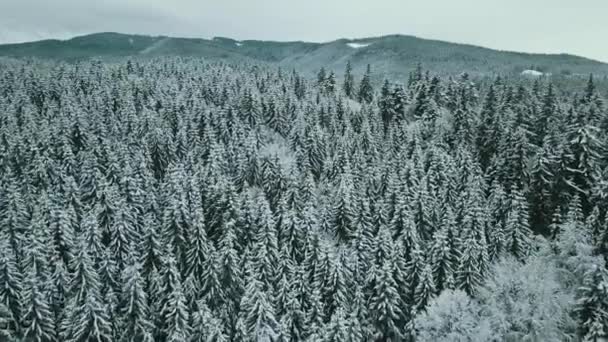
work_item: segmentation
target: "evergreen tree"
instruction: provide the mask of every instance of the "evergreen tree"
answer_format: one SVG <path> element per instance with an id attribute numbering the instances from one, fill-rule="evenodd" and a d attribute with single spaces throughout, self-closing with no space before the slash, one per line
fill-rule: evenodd
<path id="1" fill-rule="evenodd" d="M 499 132 L 495 130 L 499 124 L 497 98 L 494 86 L 490 86 L 480 113 L 480 120 L 479 133 L 477 137 L 477 145 L 479 153 L 481 167 L 485 169 L 489 166 L 490 162 L 494 156 L 498 147 L 498 142 L 500 138 Z"/>
<path id="2" fill-rule="evenodd" d="M 509 251 L 517 258 L 521 260 L 525 260 L 526 256 L 530 253 L 532 236 L 532 233 L 529 227 L 528 214 L 528 207 L 524 197 L 520 190 L 514 187 L 511 191 L 511 199 L 510 210 L 508 214 L 505 227 L 506 239 L 506 244 Z"/>
<path id="3" fill-rule="evenodd" d="M 352 98 L 354 96 L 355 92 L 354 76 L 352 74 L 352 66 L 350 61 L 348 61 L 346 66 L 343 83 L 343 87 L 342 87 L 345 94 L 348 98 Z"/>
<path id="4" fill-rule="evenodd" d="M 164 258 L 165 273 L 164 278 L 165 281 L 164 286 L 165 295 L 162 299 L 161 316 L 162 323 L 161 332 L 161 336 L 163 336 L 164 340 L 174 342 L 187 340 L 190 337 L 189 312 L 186 306 L 186 299 L 183 290 L 181 276 L 177 269 L 177 263 L 173 255 L 169 254 Z"/>
<path id="5" fill-rule="evenodd" d="M 582 287 L 579 290 L 579 298 L 577 304 L 576 311 L 581 322 L 580 331 L 585 340 L 592 341 L 600 341 L 608 336 L 608 280 L 606 276 L 606 271 L 596 266 L 586 274 Z"/>
<path id="6" fill-rule="evenodd" d="M 372 102 L 374 98 L 373 89 L 371 82 L 371 65 L 368 64 L 366 71 L 361 81 L 359 88 L 358 94 L 358 98 L 360 102 L 368 103 Z"/>
<path id="7" fill-rule="evenodd" d="M 133 261 L 122 271 L 122 297 L 119 306 L 120 308 L 122 321 L 120 325 L 120 341 L 139 342 L 149 342 L 154 340 L 152 322 L 149 315 L 150 311 L 148 303 L 148 297 L 144 287 L 144 280 L 141 275 L 141 266 L 137 261 Z"/>
<path id="8" fill-rule="evenodd" d="M 243 321 L 245 331 L 246 341 L 273 341 L 279 332 L 279 324 L 275 317 L 274 309 L 269 300 L 267 295 L 263 290 L 263 284 L 254 276 L 250 275 L 247 279 L 247 284 L 244 295 L 241 302 L 241 310 L 240 317 Z"/>
<path id="9" fill-rule="evenodd" d="M 5 340 L 10 341 L 14 338 L 14 331 L 10 328 L 13 323 L 13 319 L 12 315 L 4 303 L 0 303 L 0 338 Z"/>
<path id="10" fill-rule="evenodd" d="M 398 340 L 402 338 L 402 331 L 399 323 L 403 319 L 403 315 L 401 299 L 397 291 L 397 285 L 393 277 L 389 261 L 387 261 L 377 271 L 375 278 L 375 285 L 370 299 L 371 309 L 371 320 L 375 328 L 374 333 L 374 339 L 389 340 Z"/>
<path id="11" fill-rule="evenodd" d="M 230 341 L 223 330 L 222 322 L 216 317 L 212 313 L 203 301 L 197 303 L 198 310 L 193 313 L 192 322 L 193 332 L 191 342 L 219 342 Z"/>
<path id="12" fill-rule="evenodd" d="M 482 279 L 482 275 L 479 263 L 479 248 L 477 240 L 470 234 L 463 242 L 464 247 L 461 253 L 458 266 L 456 273 L 456 286 L 470 294 L 474 294 L 479 286 L 481 285 Z"/>
<path id="13" fill-rule="evenodd" d="M 5 305 L 10 314 L 9 324 L 7 329 L 12 336 L 18 333 L 22 318 L 22 300 L 21 295 L 23 288 L 23 279 L 17 267 L 16 257 L 13 249 L 9 243 L 9 238 L 3 229 L 0 233 L 0 303 Z"/>
<path id="14" fill-rule="evenodd" d="M 78 247 L 78 253 L 72 261 L 71 268 L 75 270 L 70 283 L 70 295 L 66 310 L 68 314 L 63 323 L 62 332 L 63 340 L 72 342 L 93 341 L 100 342 L 113 340 L 111 323 L 108 311 L 100 292 L 101 285 L 99 279 L 99 275 L 93 266 L 93 263 L 86 247 L 86 241 L 80 237 Z"/>
<path id="15" fill-rule="evenodd" d="M 53 318 L 48 300 L 48 295 L 42 285 L 45 283 L 38 276 L 39 272 L 37 268 L 37 264 L 34 263 L 29 269 L 25 281 L 23 299 L 25 304 L 23 309 L 23 323 L 24 329 L 22 333 L 25 339 L 39 342 L 55 340 L 55 330 Z"/>
<path id="16" fill-rule="evenodd" d="M 416 304 L 417 312 L 422 311 L 434 296 L 436 291 L 435 286 L 432 268 L 430 264 L 427 264 L 422 270 L 419 281 L 415 289 L 414 294 L 414 300 Z"/>
<path id="17" fill-rule="evenodd" d="M 439 230 L 435 232 L 433 239 L 433 243 L 430 249 L 430 262 L 434 278 L 434 284 L 439 292 L 444 289 L 453 287 L 454 283 L 455 272 L 457 257 L 456 253 L 450 245 L 450 239 L 454 239 L 451 230 L 452 226 L 450 221 L 452 220 L 451 214 L 447 213 L 444 219 L 444 226 Z"/>
<path id="18" fill-rule="evenodd" d="M 352 177 L 348 165 L 347 170 L 341 175 L 337 191 L 333 201 L 332 213 L 335 236 L 341 241 L 349 242 L 354 237 L 355 233 L 355 229 L 356 215 L 355 210 L 356 198 L 354 198 L 354 193 Z"/>

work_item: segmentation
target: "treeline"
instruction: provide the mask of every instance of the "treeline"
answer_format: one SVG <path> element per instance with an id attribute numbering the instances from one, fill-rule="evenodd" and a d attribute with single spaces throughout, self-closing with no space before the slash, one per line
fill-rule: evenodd
<path id="1" fill-rule="evenodd" d="M 372 66 L 360 81 L 351 75 L 349 66 L 339 84 L 331 71 L 322 70 L 316 80 L 309 80 L 294 72 L 247 65 L 214 64 L 173 58 L 146 62 L 61 64 L 14 62 L 0 67 L 0 336 L 10 341 L 354 341 L 474 340 L 579 339 L 598 340 L 608 334 L 608 283 L 604 259 L 608 251 L 608 234 L 605 218 L 608 207 L 608 111 L 592 80 L 574 97 L 541 80 L 531 85 L 496 78 L 488 86 L 474 83 L 466 76 L 444 80 L 418 68 L 403 84 L 372 84 Z M 446 321 L 449 312 L 461 320 Z"/>

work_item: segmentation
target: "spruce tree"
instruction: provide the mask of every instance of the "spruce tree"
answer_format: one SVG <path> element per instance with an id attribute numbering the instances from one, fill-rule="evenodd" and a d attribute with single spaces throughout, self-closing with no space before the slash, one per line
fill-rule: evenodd
<path id="1" fill-rule="evenodd" d="M 10 314 L 9 324 L 7 330 L 11 332 L 11 335 L 15 335 L 19 330 L 22 318 L 22 301 L 21 294 L 23 290 L 23 281 L 22 276 L 19 272 L 15 254 L 13 248 L 10 246 L 9 239 L 5 231 L 0 231 L 0 303 L 5 305 Z"/>
<path id="2" fill-rule="evenodd" d="M 580 328 L 580 334 L 585 340 L 592 341 L 600 341 L 608 336 L 608 279 L 606 275 L 606 271 L 596 264 L 585 276 L 583 284 L 579 289 L 576 312 L 581 323 Z"/>
<path id="3" fill-rule="evenodd" d="M 277 335 L 279 331 L 279 324 L 275 316 L 274 309 L 267 294 L 263 289 L 263 284 L 255 276 L 251 275 L 247 277 L 247 285 L 241 301 L 241 310 L 239 316 L 243 321 L 246 337 L 246 341 L 272 341 Z"/>
<path id="4" fill-rule="evenodd" d="M 362 79 L 359 87 L 358 96 L 358 100 L 363 103 L 370 103 L 374 100 L 373 88 L 371 82 L 371 65 L 368 64 L 364 75 Z"/>
<path id="5" fill-rule="evenodd" d="M 343 83 L 342 87 L 346 97 L 350 98 L 354 97 L 355 93 L 355 90 L 354 77 L 352 74 L 352 66 L 350 61 L 348 61 L 346 65 Z"/>
<path id="6" fill-rule="evenodd" d="M 86 242 L 83 238 L 79 238 L 78 252 L 75 256 L 70 267 L 75 270 L 71 279 L 69 293 L 69 301 L 66 307 L 67 314 L 61 328 L 64 341 L 76 342 L 87 341 L 106 342 L 113 341 L 111 324 L 107 306 L 104 302 L 100 291 L 101 285 L 97 271 L 93 266 L 93 263 L 86 247 Z"/>
<path id="7" fill-rule="evenodd" d="M 374 327 L 373 338 L 383 340 L 398 340 L 402 338 L 402 331 L 399 323 L 403 318 L 403 304 L 397 290 L 397 285 L 393 277 L 391 268 L 390 261 L 386 261 L 376 272 L 375 277 L 375 284 L 370 299 L 370 319 Z"/>
<path id="8" fill-rule="evenodd" d="M 175 342 L 187 340 L 190 337 L 189 312 L 186 306 L 186 299 L 183 290 L 181 276 L 177 268 L 177 261 L 173 255 L 170 253 L 164 257 L 164 289 L 164 295 L 161 299 L 162 306 L 160 309 L 162 326 L 160 332 L 163 339 L 167 341 Z"/>
<path id="9" fill-rule="evenodd" d="M 530 252 L 532 241 L 532 233 L 529 227 L 528 208 L 527 203 L 520 190 L 514 187 L 511 190 L 510 209 L 507 216 L 505 228 L 506 242 L 507 249 L 517 258 L 524 261 Z"/>
<path id="10" fill-rule="evenodd" d="M 119 325 L 121 341 L 138 342 L 150 342 L 154 340 L 152 322 L 150 318 L 150 310 L 148 302 L 149 298 L 144 287 L 144 279 L 141 274 L 141 264 L 136 260 L 131 260 L 122 273 L 122 289 L 119 307 L 120 307 L 120 316 L 122 320 Z"/>

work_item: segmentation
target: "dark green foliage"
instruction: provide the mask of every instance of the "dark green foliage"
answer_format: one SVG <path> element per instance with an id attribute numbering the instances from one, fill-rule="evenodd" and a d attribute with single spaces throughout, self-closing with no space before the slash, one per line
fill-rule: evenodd
<path id="1" fill-rule="evenodd" d="M 371 70 L 371 65 L 368 64 L 366 71 L 359 85 L 358 98 L 360 102 L 371 103 L 374 98 L 373 89 L 371 82 L 372 82 L 371 77 L 372 77 Z"/>

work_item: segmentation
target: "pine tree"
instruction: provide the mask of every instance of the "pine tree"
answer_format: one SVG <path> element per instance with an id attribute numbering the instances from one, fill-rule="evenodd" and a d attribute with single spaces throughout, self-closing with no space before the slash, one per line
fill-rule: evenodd
<path id="1" fill-rule="evenodd" d="M 285 312 L 281 317 L 280 321 L 281 329 L 281 336 L 283 340 L 292 341 L 300 341 L 304 338 L 306 331 L 305 313 L 304 312 L 300 302 L 297 297 L 297 294 L 294 288 L 290 288 L 287 294 L 286 299 L 284 304 L 285 308 Z"/>
<path id="2" fill-rule="evenodd" d="M 490 164 L 490 162 L 494 156 L 498 147 L 498 142 L 501 136 L 499 134 L 495 129 L 499 125 L 497 101 L 496 94 L 494 86 L 490 86 L 483 105 L 480 115 L 480 120 L 479 133 L 477 137 L 477 146 L 479 151 L 480 163 L 483 169 L 486 169 Z"/>
<path id="3" fill-rule="evenodd" d="M 222 328 L 224 328 L 221 321 L 216 317 L 213 314 L 203 301 L 199 301 L 197 304 L 198 310 L 193 313 L 192 322 L 193 331 L 191 342 L 226 342 L 230 340 Z"/>
<path id="4" fill-rule="evenodd" d="M 14 331 L 10 328 L 13 324 L 13 318 L 11 313 L 4 303 L 0 303 L 0 337 L 4 340 L 11 341 L 15 336 Z"/>
<path id="5" fill-rule="evenodd" d="M 326 255 L 326 261 L 327 266 L 324 271 L 324 282 L 322 285 L 322 294 L 325 305 L 325 317 L 331 317 L 336 310 L 341 307 L 346 307 L 349 300 L 349 283 L 346 283 L 352 279 L 350 270 L 345 262 L 346 256 L 343 252 L 340 252 L 339 258 L 334 258 L 327 254 Z"/>
<path id="6" fill-rule="evenodd" d="M 377 271 L 375 278 L 375 285 L 370 299 L 371 309 L 371 320 L 375 328 L 374 335 L 374 339 L 389 340 L 398 340 L 402 338 L 402 333 L 399 322 L 403 319 L 403 315 L 401 299 L 397 291 L 397 285 L 393 277 L 389 261 L 386 261 Z"/>
<path id="7" fill-rule="evenodd" d="M 319 71 L 317 75 L 317 84 L 319 87 L 323 87 L 326 81 L 327 75 L 326 71 L 324 67 L 322 67 Z"/>
<path id="8" fill-rule="evenodd" d="M 161 317 L 162 322 L 161 333 L 165 341 L 172 342 L 185 341 L 190 337 L 189 312 L 186 306 L 186 299 L 183 290 L 181 276 L 177 269 L 177 263 L 173 255 L 169 253 L 164 259 L 164 266 L 165 270 L 164 279 L 164 298 L 162 298 Z"/>
<path id="9" fill-rule="evenodd" d="M 240 317 L 243 321 L 246 334 L 247 341 L 273 341 L 278 332 L 279 328 L 279 324 L 276 319 L 274 309 L 269 300 L 267 295 L 263 290 L 263 284 L 254 276 L 249 275 L 247 279 L 247 285 L 241 301 L 241 310 Z"/>
<path id="10" fill-rule="evenodd" d="M 64 264 L 68 265 L 70 264 L 74 254 L 76 245 L 75 238 L 76 214 L 73 208 L 60 193 L 50 195 L 50 207 L 49 224 L 54 240 L 55 253 L 60 257 Z"/>
<path id="11" fill-rule="evenodd" d="M 552 147 L 550 141 L 545 140 L 539 152 L 532 159 L 532 165 L 530 179 L 530 187 L 529 196 L 531 225 L 537 232 L 547 233 L 547 228 L 551 221 L 552 211 L 554 206 L 552 202 L 552 193 L 554 185 L 554 172 L 556 161 L 555 152 Z"/>
<path id="12" fill-rule="evenodd" d="M 338 188 L 333 199 L 332 216 L 334 233 L 336 237 L 339 241 L 348 242 L 354 237 L 355 231 L 356 214 L 355 211 L 356 198 L 354 196 L 353 181 L 350 172 L 350 167 L 346 165 L 346 171 L 340 175 L 340 179 Z"/>
<path id="13" fill-rule="evenodd" d="M 523 260 L 527 257 L 530 252 L 532 240 L 532 233 L 529 227 L 528 210 L 527 203 L 520 190 L 514 187 L 511 190 L 510 212 L 508 213 L 505 227 L 506 239 L 506 244 L 509 251 L 518 259 Z"/>
<path id="14" fill-rule="evenodd" d="M 457 108 L 453 115 L 454 122 L 453 125 L 453 130 L 454 140 L 470 147 L 475 141 L 475 132 L 476 124 L 474 114 L 471 109 L 467 96 L 466 88 L 463 88 L 460 94 Z"/>
<path id="15" fill-rule="evenodd" d="M 22 300 L 21 295 L 23 288 L 23 279 L 17 267 L 16 257 L 13 249 L 10 245 L 6 231 L 2 230 L 0 233 L 0 303 L 6 305 L 6 309 L 11 313 L 7 330 L 13 335 L 19 332 L 19 328 L 22 317 Z"/>
<path id="16" fill-rule="evenodd" d="M 275 222 L 267 201 L 262 194 L 257 196 L 257 202 L 259 207 L 255 225 L 255 230 L 252 260 L 252 265 L 255 276 L 261 281 L 265 290 L 273 289 L 275 284 L 277 268 L 279 264 L 280 252 L 278 246 L 278 236 Z"/>
<path id="17" fill-rule="evenodd" d="M 345 94 L 348 98 L 352 98 L 354 96 L 355 90 L 354 78 L 352 74 L 352 66 L 350 61 L 348 61 L 346 66 L 343 84 L 343 90 Z"/>
<path id="18" fill-rule="evenodd" d="M 476 292 L 482 281 L 482 276 L 479 263 L 479 249 L 478 242 L 471 233 L 463 242 L 464 249 L 462 249 L 456 274 L 456 286 L 469 294 L 473 294 Z"/>
<path id="19" fill-rule="evenodd" d="M 10 247 L 15 254 L 16 262 L 20 262 L 23 256 L 23 252 L 20 248 L 26 229 L 28 220 L 28 215 L 26 203 L 21 192 L 22 190 L 18 180 L 10 169 L 2 178 L 4 185 L 0 189 L 0 193 L 4 198 L 0 207 L 0 223 L 6 232 Z"/>
<path id="20" fill-rule="evenodd" d="M 65 341 L 75 342 L 88 341 L 93 341 L 100 342 L 113 340 L 111 324 L 107 308 L 102 298 L 100 291 L 101 286 L 97 270 L 94 269 L 92 260 L 86 247 L 86 241 L 80 237 L 78 247 L 78 253 L 74 258 L 70 266 L 75 272 L 70 282 L 70 295 L 68 304 L 65 310 L 68 314 L 63 323 L 62 330 Z"/>
<path id="21" fill-rule="evenodd" d="M 347 341 L 349 336 L 348 335 L 348 325 L 346 315 L 343 309 L 339 308 L 331 318 L 325 336 L 322 341 L 326 342 L 330 342 Z"/>
<path id="22" fill-rule="evenodd" d="M 579 289 L 578 299 L 576 309 L 581 324 L 580 329 L 580 333 L 586 341 L 600 341 L 608 336 L 608 279 L 606 276 L 606 271 L 595 265 L 585 276 L 583 284 Z"/>
<path id="23" fill-rule="evenodd" d="M 538 146 L 541 146 L 546 138 L 552 131 L 554 118 L 560 117 L 560 110 L 558 101 L 556 97 L 553 85 L 549 84 L 542 100 L 542 107 L 535 119 L 534 126 L 534 138 L 533 142 Z"/>
<path id="24" fill-rule="evenodd" d="M 453 247 L 450 246 L 451 240 L 456 239 L 451 232 L 451 219 L 452 221 L 451 213 L 446 213 L 444 219 L 444 225 L 441 229 L 436 231 L 432 240 L 433 242 L 430 248 L 430 264 L 432 268 L 434 283 L 439 293 L 444 289 L 453 287 L 457 257 Z"/>
<path id="25" fill-rule="evenodd" d="M 576 118 L 570 125 L 568 134 L 569 146 L 569 150 L 572 154 L 571 163 L 569 167 L 572 173 L 573 187 L 580 194 L 584 212 L 587 213 L 591 210 L 591 205 L 588 198 L 590 189 L 594 183 L 597 176 L 597 166 L 603 146 L 596 136 L 598 130 L 595 126 L 581 122 L 583 119 Z M 583 116 L 580 114 L 573 114 L 577 117 Z"/>
<path id="26" fill-rule="evenodd" d="M 371 65 L 368 64 L 366 71 L 361 81 L 359 88 L 358 94 L 358 98 L 360 102 L 368 103 L 372 102 L 374 98 L 373 89 L 371 82 Z"/>
<path id="27" fill-rule="evenodd" d="M 23 323 L 24 328 L 23 335 L 28 340 L 43 342 L 44 341 L 54 341 L 55 335 L 54 323 L 47 295 L 41 285 L 41 279 L 37 278 L 38 272 L 36 264 L 29 268 L 25 281 L 23 298 L 25 303 L 23 313 Z"/>
<path id="28" fill-rule="evenodd" d="M 205 263 L 211 254 L 210 251 L 211 247 L 207 237 L 206 231 L 205 220 L 202 208 L 196 208 L 194 214 L 191 235 L 190 233 L 191 238 L 188 242 L 189 247 L 186 251 L 186 260 L 187 270 L 186 274 L 189 276 L 193 276 L 199 279 L 204 274 L 203 270 L 204 270 Z"/>
<path id="29" fill-rule="evenodd" d="M 433 273 L 431 265 L 428 263 L 423 267 L 420 279 L 414 291 L 414 299 L 417 310 L 419 312 L 423 310 L 429 302 L 435 295 L 436 290 L 434 280 Z"/>
<path id="30" fill-rule="evenodd" d="M 112 224 L 110 234 L 110 249 L 117 265 L 118 269 L 123 269 L 129 254 L 129 243 L 134 242 L 136 243 L 141 240 L 137 233 L 136 223 L 136 219 L 133 215 L 133 208 L 126 204 L 123 198 L 118 198 L 116 203 L 117 207 L 112 220 Z"/>
<path id="31" fill-rule="evenodd" d="M 120 340 L 132 342 L 150 342 L 154 340 L 152 322 L 150 319 L 150 309 L 148 303 L 148 297 L 144 287 L 144 280 L 141 274 L 141 265 L 136 261 L 131 261 L 122 273 L 122 297 L 119 304 L 122 321 L 120 325 Z"/>
<path id="32" fill-rule="evenodd" d="M 183 183 L 186 175 L 182 165 L 172 165 L 169 170 L 168 178 L 163 187 L 163 192 L 165 196 L 164 203 L 164 210 L 162 216 L 162 234 L 163 244 L 170 247 L 178 261 L 178 265 L 182 265 L 185 258 L 186 241 L 187 237 L 186 233 L 190 228 L 191 219 L 185 196 Z"/>

